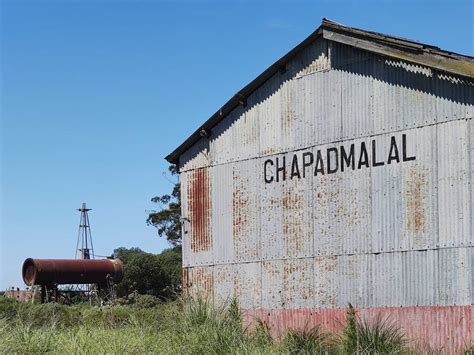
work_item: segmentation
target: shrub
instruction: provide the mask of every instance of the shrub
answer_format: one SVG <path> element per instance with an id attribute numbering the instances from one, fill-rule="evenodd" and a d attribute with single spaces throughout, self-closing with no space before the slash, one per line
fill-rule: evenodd
<path id="1" fill-rule="evenodd" d="M 283 349 L 292 354 L 325 354 L 328 352 L 333 351 L 334 342 L 330 334 L 323 332 L 318 325 L 311 328 L 305 328 L 301 330 L 290 330 L 285 337 L 283 341 Z"/>
<path id="2" fill-rule="evenodd" d="M 1 297 L 0 295 L 0 316 L 6 317 L 11 318 L 9 317 L 14 317 L 16 314 L 16 307 L 17 301 L 7 298 L 2 295 Z"/>
<path id="3" fill-rule="evenodd" d="M 155 307 L 160 304 L 160 300 L 156 297 L 152 295 L 143 295 L 137 294 L 135 297 L 134 301 L 136 306 L 140 308 L 151 308 Z"/>
<path id="4" fill-rule="evenodd" d="M 371 321 L 363 320 L 358 317 L 353 307 L 349 304 L 347 315 L 346 325 L 342 335 L 341 341 L 343 350 L 347 353 L 368 354 L 395 354 L 405 352 L 407 343 L 405 336 L 399 327 L 388 318 L 384 318 L 378 315 Z"/>
<path id="5" fill-rule="evenodd" d="M 258 318 L 256 328 L 249 334 L 252 338 L 252 340 L 257 346 L 265 348 L 272 346 L 274 344 L 274 340 L 272 336 L 271 335 L 270 330 L 267 324 L 263 321 L 259 319 Z"/>

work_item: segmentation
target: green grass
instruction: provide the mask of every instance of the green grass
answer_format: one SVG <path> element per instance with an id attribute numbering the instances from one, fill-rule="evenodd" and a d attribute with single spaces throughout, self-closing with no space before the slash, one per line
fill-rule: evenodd
<path id="1" fill-rule="evenodd" d="M 278 340 L 272 339 L 267 325 L 260 321 L 251 330 L 242 327 L 240 310 L 235 300 L 231 302 L 225 307 L 214 307 L 205 298 L 187 302 L 180 300 L 169 303 L 155 304 L 149 301 L 132 305 L 99 308 L 87 305 L 65 306 L 54 304 L 41 305 L 12 301 L 0 296 L 0 353 L 35 354 L 107 354 L 137 354 L 330 354 L 415 354 L 415 351 L 408 349 L 404 335 L 395 324 L 380 318 L 367 322 L 358 318 L 354 311 L 350 308 L 344 330 L 339 334 L 328 334 L 318 326 L 301 330 L 291 330 Z"/>
<path id="2" fill-rule="evenodd" d="M 285 350 L 292 354 L 319 354 L 338 353 L 336 338 L 331 334 L 322 331 L 319 325 L 314 327 L 298 330 L 289 330 L 281 344 L 282 350 Z"/>
<path id="3" fill-rule="evenodd" d="M 340 345 L 345 353 L 354 354 L 404 354 L 409 352 L 408 343 L 405 336 L 399 327 L 388 318 L 384 318 L 377 316 L 369 322 L 358 317 L 353 307 L 349 303 L 349 307 L 347 314 L 346 324 L 341 338 Z"/>

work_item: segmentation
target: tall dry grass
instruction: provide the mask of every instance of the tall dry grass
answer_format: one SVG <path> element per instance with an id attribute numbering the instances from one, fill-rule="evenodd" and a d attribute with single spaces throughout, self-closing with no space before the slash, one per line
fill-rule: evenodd
<path id="1" fill-rule="evenodd" d="M 0 297 L 0 353 L 33 354 L 59 353 L 64 354 L 122 354 L 126 353 L 161 354 L 413 354 L 418 352 L 409 349 L 403 334 L 395 324 L 383 319 L 376 319 L 369 322 L 359 319 L 354 310 L 350 308 L 344 330 L 339 334 L 328 334 L 319 327 L 299 330 L 291 330 L 281 339 L 276 340 L 271 337 L 268 327 L 264 322 L 257 322 L 257 326 L 250 329 L 242 327 L 240 310 L 235 300 L 222 307 L 216 307 L 206 299 L 198 299 L 191 301 L 180 300 L 173 302 L 144 307 L 135 306 L 93 307 L 88 305 L 66 306 L 51 304 L 39 305 L 20 303 Z"/>

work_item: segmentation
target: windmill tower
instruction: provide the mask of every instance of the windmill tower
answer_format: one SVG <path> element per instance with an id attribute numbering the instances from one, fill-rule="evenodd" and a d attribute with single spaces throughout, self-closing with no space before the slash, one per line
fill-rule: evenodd
<path id="1" fill-rule="evenodd" d="M 94 258 L 94 252 L 91 233 L 88 213 L 91 209 L 87 208 L 85 203 L 83 203 L 81 208 L 77 209 L 80 211 L 80 218 L 78 235 L 76 247 L 76 252 L 75 259 L 89 259 Z"/>

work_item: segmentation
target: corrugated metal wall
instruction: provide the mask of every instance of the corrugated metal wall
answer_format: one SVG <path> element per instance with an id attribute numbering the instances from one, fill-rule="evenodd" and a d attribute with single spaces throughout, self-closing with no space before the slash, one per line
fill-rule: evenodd
<path id="1" fill-rule="evenodd" d="M 248 98 L 246 107 L 238 107 L 213 129 L 210 138 L 204 138 L 180 157 L 184 227 L 183 243 L 185 284 L 191 294 L 205 292 L 219 302 L 238 295 L 242 307 L 256 312 L 331 309 L 346 307 L 349 302 L 365 309 L 376 307 L 414 307 L 464 305 L 470 313 L 474 302 L 474 220 L 472 176 L 474 169 L 474 81 L 443 74 L 427 68 L 386 58 L 329 41 L 319 39 L 288 65 L 285 73 L 276 74 Z M 292 159 L 296 155 L 299 162 L 332 148 L 349 147 L 353 144 L 356 150 L 364 144 L 368 149 L 368 166 L 331 173 L 313 175 L 314 164 L 296 177 L 277 182 L 275 166 L 267 171 L 276 179 L 270 183 L 265 182 L 265 161 L 269 159 L 276 165 L 285 159 L 290 173 Z M 399 147 L 417 159 L 376 166 L 370 151 L 375 150 L 383 162 L 394 138 Z M 472 337 L 472 322 L 469 331 L 463 337 Z"/>

